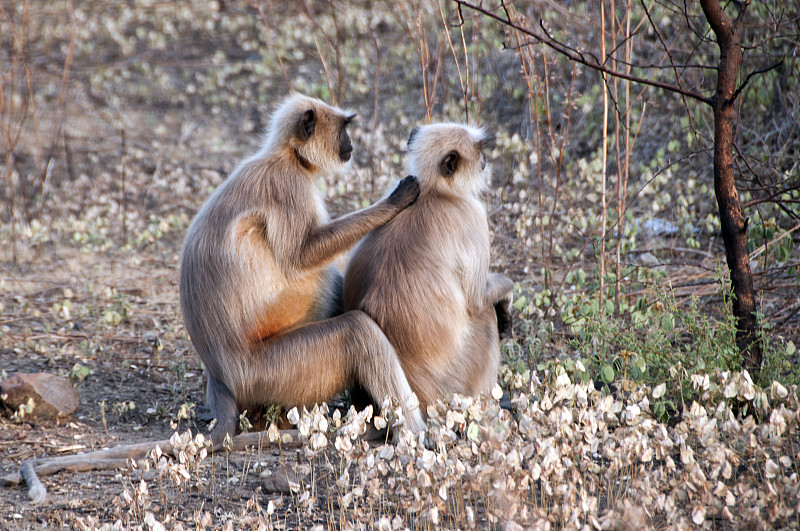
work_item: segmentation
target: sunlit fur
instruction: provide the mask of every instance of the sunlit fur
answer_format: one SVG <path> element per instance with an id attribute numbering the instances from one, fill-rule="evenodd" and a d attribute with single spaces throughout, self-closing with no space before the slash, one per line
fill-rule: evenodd
<path id="1" fill-rule="evenodd" d="M 351 163 L 341 161 L 337 155 L 342 124 L 349 120 L 355 113 L 330 106 L 317 99 L 308 97 L 298 93 L 293 93 L 285 99 L 271 115 L 269 125 L 262 146 L 252 158 L 261 159 L 267 155 L 288 148 L 296 150 L 303 158 L 315 167 L 310 173 L 340 171 Z M 307 141 L 302 141 L 296 137 L 296 126 L 304 111 L 314 108 L 317 119 L 315 134 Z"/>
<path id="2" fill-rule="evenodd" d="M 276 108 L 261 150 L 241 163 L 203 205 L 187 232 L 183 250 L 180 275 L 180 301 L 187 330 L 208 374 L 207 401 L 219 423 L 211 437 L 217 445 L 226 433 L 235 434 L 239 411 L 273 403 L 289 406 L 309 405 L 329 399 L 357 381 L 376 393 L 410 400 L 410 389 L 391 346 L 373 321 L 360 311 L 341 315 L 342 275 L 330 264 L 339 255 L 357 243 L 366 233 L 390 220 L 416 197 L 417 185 L 412 181 L 378 204 L 330 222 L 316 185 L 318 176 L 346 166 L 339 155 L 349 114 L 318 100 L 294 93 Z M 306 140 L 298 132 L 298 122 L 310 109 L 315 117 L 314 131 Z M 423 422 L 418 412 L 412 421 L 419 430 Z"/>
<path id="3" fill-rule="evenodd" d="M 486 136 L 483 130 L 458 124 L 446 123 L 424 126 L 415 131 L 409 141 L 409 171 L 420 177 L 420 199 L 386 225 L 371 232 L 353 251 L 345 276 L 344 304 L 346 310 L 361 309 L 376 321 L 396 349 L 409 382 L 419 399 L 422 409 L 453 392 L 475 396 L 495 383 L 500 356 L 497 322 L 493 302 L 510 295 L 512 284 L 503 275 L 489 275 L 490 241 L 486 211 L 480 196 L 489 182 L 490 172 L 482 149 Z M 442 162 L 452 151 L 458 155 L 458 168 L 450 178 L 442 175 Z"/>

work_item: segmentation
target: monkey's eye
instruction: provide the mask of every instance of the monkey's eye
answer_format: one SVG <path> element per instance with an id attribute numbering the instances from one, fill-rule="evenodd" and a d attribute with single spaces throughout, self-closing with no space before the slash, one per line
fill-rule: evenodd
<path id="1" fill-rule="evenodd" d="M 440 169 L 442 176 L 448 178 L 453 176 L 457 170 L 459 161 L 459 154 L 455 151 L 451 151 L 443 158 L 440 164 Z"/>

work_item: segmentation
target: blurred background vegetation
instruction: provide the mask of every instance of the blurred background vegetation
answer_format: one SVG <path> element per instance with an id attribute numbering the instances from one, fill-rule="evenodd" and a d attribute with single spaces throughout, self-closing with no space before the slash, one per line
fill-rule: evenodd
<path id="1" fill-rule="evenodd" d="M 66 1 L 0 0 L 0 146 L 3 155 L 0 220 L 6 316 L 25 310 L 13 297 L 15 275 L 57 262 L 65 251 L 79 249 L 87 261 L 106 254 L 132 257 L 128 267 L 146 272 L 152 260 L 164 260 L 176 271 L 182 236 L 195 211 L 242 157 L 255 149 L 273 103 L 292 89 L 356 111 L 354 167 L 343 176 L 320 184 L 335 216 L 377 200 L 403 172 L 405 139 L 413 126 L 430 121 L 452 120 L 483 124 L 497 134 L 491 158 L 495 177 L 486 199 L 494 238 L 494 267 L 516 280 L 514 336 L 505 341 L 506 361 L 501 379 L 512 389 L 529 385 L 531 368 L 553 369 L 602 384 L 687 379 L 694 373 L 740 368 L 712 173 L 713 117 L 710 107 L 688 97 L 649 86 L 607 78 L 479 12 L 446 0 L 276 2 L 264 1 Z M 796 384 L 800 335 L 800 82 L 800 8 L 796 2 L 758 1 L 749 6 L 744 23 L 741 83 L 754 71 L 737 99 L 735 141 L 736 182 L 749 220 L 749 243 L 765 357 L 761 383 L 777 378 Z M 482 3 L 484 8 L 613 68 L 711 97 L 716 83 L 717 46 L 699 5 L 667 2 L 530 1 Z M 676 405 L 669 393 L 659 410 L 667 419 Z M 182 330 L 174 296 L 174 329 Z"/>

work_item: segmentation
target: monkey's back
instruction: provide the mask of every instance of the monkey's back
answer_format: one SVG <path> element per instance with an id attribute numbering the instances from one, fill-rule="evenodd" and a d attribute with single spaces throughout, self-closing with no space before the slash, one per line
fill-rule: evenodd
<path id="1" fill-rule="evenodd" d="M 411 386 L 423 404 L 428 404 L 437 398 L 451 392 L 473 394 L 483 389 L 476 389 L 476 374 L 483 374 L 491 364 L 491 346 L 482 340 L 486 317 L 476 311 L 476 294 L 482 294 L 487 278 L 489 262 L 489 237 L 485 211 L 477 200 L 429 194 L 424 196 L 386 225 L 369 233 L 353 252 L 345 275 L 344 310 L 359 309 L 368 314 L 379 326 L 397 351 Z M 486 351 L 483 355 L 475 355 L 475 348 Z"/>

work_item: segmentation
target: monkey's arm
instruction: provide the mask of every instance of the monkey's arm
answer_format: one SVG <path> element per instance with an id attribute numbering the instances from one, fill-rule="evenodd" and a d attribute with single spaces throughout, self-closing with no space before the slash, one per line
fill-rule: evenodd
<path id="1" fill-rule="evenodd" d="M 324 225 L 311 230 L 295 253 L 291 265 L 301 271 L 314 269 L 328 263 L 339 254 L 351 248 L 370 231 L 385 224 L 401 211 L 415 202 L 419 195 L 419 183 L 415 176 L 408 176 L 402 180 L 388 197 L 369 207 L 344 216 Z"/>
<path id="2" fill-rule="evenodd" d="M 484 305 L 493 304 L 501 300 L 509 299 L 513 290 L 514 282 L 503 275 L 498 273 L 489 273 L 484 294 Z"/>
<path id="3" fill-rule="evenodd" d="M 501 336 L 505 336 L 511 329 L 512 322 L 511 309 L 511 297 L 513 289 L 513 282 L 502 274 L 490 273 L 487 280 L 485 299 L 489 305 L 493 303 L 497 319 L 498 329 Z"/>

